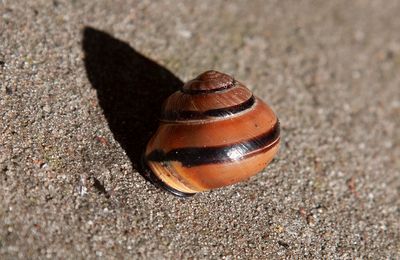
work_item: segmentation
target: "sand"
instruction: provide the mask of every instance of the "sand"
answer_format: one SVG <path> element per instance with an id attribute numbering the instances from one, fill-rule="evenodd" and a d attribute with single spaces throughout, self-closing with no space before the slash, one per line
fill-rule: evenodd
<path id="1" fill-rule="evenodd" d="M 219 259 L 277 259 L 281 258 L 338 259 L 370 258 L 375 259 L 400 258 L 400 33 L 400 4 L 397 0 L 367 1 L 174 1 L 19 1 L 0 1 L 0 259 L 52 258 Z M 210 68 L 230 74 L 247 85 L 273 108 L 281 122 L 281 148 L 275 160 L 263 172 L 246 182 L 197 195 L 189 199 L 177 198 L 155 187 L 143 178 L 139 169 L 140 156 L 147 141 L 157 125 L 157 118 L 162 100 L 188 80 Z"/>

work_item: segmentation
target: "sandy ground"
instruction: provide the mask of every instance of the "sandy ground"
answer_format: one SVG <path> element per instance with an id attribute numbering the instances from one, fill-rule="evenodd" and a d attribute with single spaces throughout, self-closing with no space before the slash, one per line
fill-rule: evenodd
<path id="1" fill-rule="evenodd" d="M 90 258 L 203 259 L 258 259 L 295 257 L 341 259 L 361 257 L 375 259 L 400 258 L 400 2 L 395 0 L 367 1 L 189 1 L 184 2 L 128 1 L 3 1 L 0 7 L 0 258 Z M 161 101 L 184 82 L 208 69 L 215 69 L 231 74 L 249 86 L 276 111 L 282 125 L 282 146 L 277 158 L 264 172 L 241 184 L 197 195 L 189 199 L 179 199 L 156 188 L 144 179 L 137 169 L 141 152 L 155 125 Z"/>

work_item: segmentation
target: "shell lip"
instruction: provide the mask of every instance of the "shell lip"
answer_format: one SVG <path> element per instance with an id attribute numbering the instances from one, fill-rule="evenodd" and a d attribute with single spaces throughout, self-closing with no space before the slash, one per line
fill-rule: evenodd
<path id="1" fill-rule="evenodd" d="M 171 187 L 165 183 L 153 173 L 153 172 L 148 166 L 146 162 L 146 157 L 144 153 L 143 152 L 141 159 L 141 163 L 140 167 L 143 172 L 143 177 L 150 182 L 155 186 L 168 192 L 174 195 L 175 196 L 182 198 L 188 198 L 193 196 L 197 193 L 188 193 L 177 190 Z"/>

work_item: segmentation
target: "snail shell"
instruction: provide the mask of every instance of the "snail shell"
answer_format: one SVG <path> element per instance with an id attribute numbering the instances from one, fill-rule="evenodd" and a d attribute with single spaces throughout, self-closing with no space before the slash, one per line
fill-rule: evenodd
<path id="1" fill-rule="evenodd" d="M 230 76 L 216 71 L 207 71 L 185 84 L 181 90 L 174 93 L 165 101 L 162 111 L 159 128 L 149 142 L 144 155 L 144 162 L 152 172 L 151 179 L 175 195 L 184 196 L 207 190 L 213 189 L 243 181 L 259 172 L 267 166 L 277 152 L 280 140 L 279 120 L 267 104 L 253 95 L 250 90 Z"/>

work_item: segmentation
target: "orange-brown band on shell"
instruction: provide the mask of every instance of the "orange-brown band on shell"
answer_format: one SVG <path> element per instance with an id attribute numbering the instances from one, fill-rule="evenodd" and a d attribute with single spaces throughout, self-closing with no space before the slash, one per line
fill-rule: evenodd
<path id="1" fill-rule="evenodd" d="M 277 120 L 276 116 L 270 108 L 262 101 L 256 98 L 255 105 L 244 111 L 228 117 L 218 118 L 212 118 L 205 120 L 193 120 L 170 122 L 166 121 L 162 121 L 154 137 L 149 143 L 147 153 L 156 149 L 162 149 L 166 152 L 176 148 L 193 147 L 201 147 L 227 145 L 233 143 L 241 142 L 260 135 L 268 131 L 273 127 Z"/>
<path id="2" fill-rule="evenodd" d="M 279 121 L 276 121 L 274 127 L 267 132 L 253 138 L 240 142 L 222 146 L 200 147 L 185 147 L 171 150 L 167 152 L 157 149 L 147 155 L 147 160 L 152 161 L 179 161 L 183 166 L 188 167 L 196 166 L 206 164 L 211 164 L 238 161 L 258 153 L 263 152 L 275 143 L 279 141 L 280 132 Z"/>

